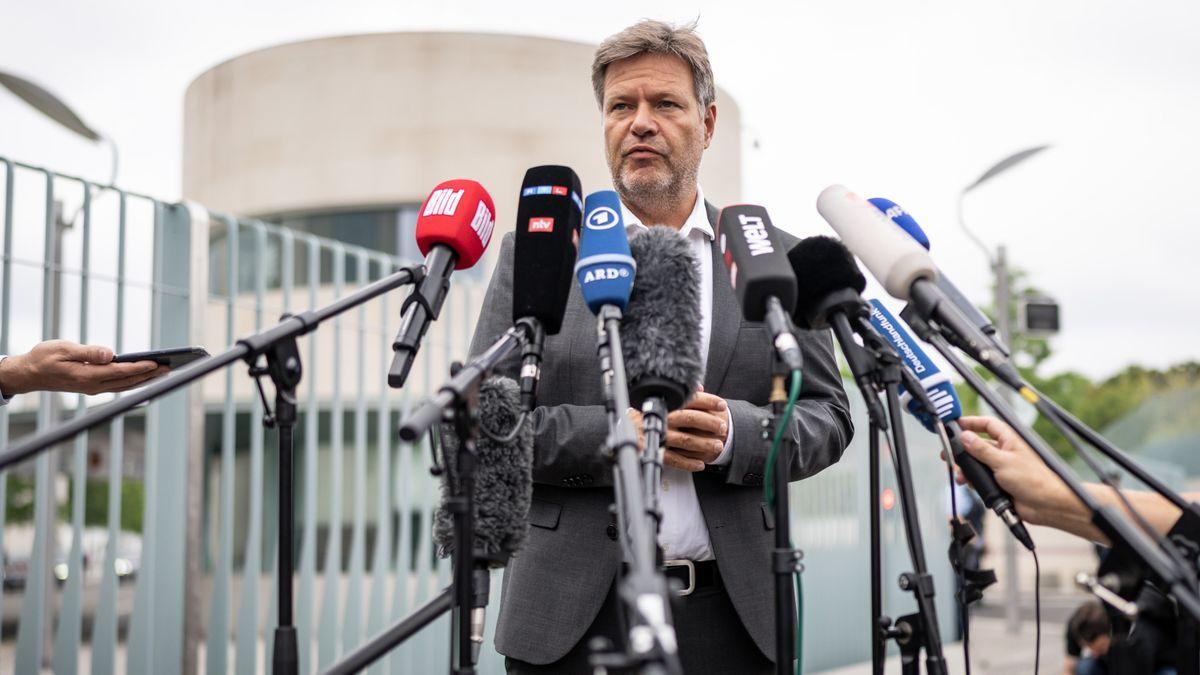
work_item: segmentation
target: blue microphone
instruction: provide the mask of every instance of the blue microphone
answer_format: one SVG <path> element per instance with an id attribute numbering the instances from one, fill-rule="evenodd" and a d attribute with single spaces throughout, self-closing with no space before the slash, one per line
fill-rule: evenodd
<path id="1" fill-rule="evenodd" d="M 611 189 L 592 192 L 585 200 L 583 225 L 580 239 L 578 259 L 574 269 L 585 302 L 593 313 L 598 313 L 604 305 L 613 305 L 625 311 L 631 292 L 637 266 L 631 254 L 622 216 L 622 207 L 617 193 Z"/>
<path id="2" fill-rule="evenodd" d="M 965 296 L 939 267 L 935 283 L 966 318 L 980 330 L 1007 359 L 1011 354 L 1009 349 L 1002 343 L 992 322 L 972 303 Z M 911 215 L 896 203 L 884 198 L 872 198 L 867 200 L 891 219 L 894 223 L 908 234 L 927 251 L 931 248 L 929 238 Z"/>
<path id="3" fill-rule="evenodd" d="M 926 250 L 930 250 L 930 243 L 927 236 L 913 218 L 896 203 L 884 198 L 869 198 L 868 201 L 886 215 L 898 226 L 904 230 Z"/>
<path id="4" fill-rule="evenodd" d="M 914 339 L 904 323 L 896 317 L 878 300 L 871 299 L 869 320 L 872 327 L 900 356 L 904 366 L 914 374 L 936 409 L 937 417 L 944 423 L 955 461 L 967 479 L 975 488 L 986 506 L 995 512 L 1029 551 L 1034 549 L 1033 541 L 1015 510 L 1011 497 L 999 487 L 991 470 L 966 452 L 961 443 L 961 429 L 957 423 L 962 414 L 962 406 L 948 375 L 939 369 Z M 919 400 L 901 384 L 901 402 L 929 431 L 935 431 L 935 419 Z"/>

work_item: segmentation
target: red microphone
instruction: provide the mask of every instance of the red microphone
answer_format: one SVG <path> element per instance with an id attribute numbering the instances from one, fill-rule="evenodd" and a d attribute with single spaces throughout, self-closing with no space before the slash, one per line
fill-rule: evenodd
<path id="1" fill-rule="evenodd" d="M 406 299 L 402 308 L 401 326 L 392 346 L 395 353 L 388 375 L 388 386 L 398 389 L 404 385 L 422 340 L 431 322 L 437 319 L 449 287 L 449 277 L 453 270 L 470 268 L 478 261 L 490 242 L 495 222 L 495 208 L 491 197 L 479 182 L 465 179 L 456 179 L 443 182 L 436 186 L 422 205 L 416 224 L 416 243 L 425 257 L 426 276 Z"/>

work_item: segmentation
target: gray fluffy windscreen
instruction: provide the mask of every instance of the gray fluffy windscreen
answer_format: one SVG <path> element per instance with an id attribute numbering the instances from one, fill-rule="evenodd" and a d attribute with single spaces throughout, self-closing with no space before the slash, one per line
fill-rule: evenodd
<path id="1" fill-rule="evenodd" d="M 519 549 L 527 536 L 532 484 L 533 437 L 531 424 L 527 420 L 519 434 L 510 443 L 499 443 L 481 434 L 476 443 L 477 454 L 474 491 L 475 551 L 497 565 L 502 565 L 509 555 Z M 520 417 L 519 386 L 510 377 L 492 376 L 481 385 L 478 408 L 479 422 L 498 436 L 505 436 Z M 452 428 L 443 424 L 440 435 L 445 472 L 442 477 L 441 490 L 443 503 L 451 496 L 450 481 L 458 481 L 457 464 L 458 439 Z M 440 557 L 448 557 L 454 550 L 454 517 L 440 505 L 434 519 L 434 538 Z"/>
<path id="2" fill-rule="evenodd" d="M 699 386 L 702 372 L 700 349 L 700 279 L 698 266 L 688 241 L 675 230 L 664 226 L 655 226 L 630 238 L 630 248 L 637 265 L 635 278 L 629 302 L 621 326 L 623 352 L 628 379 L 632 389 L 642 377 L 662 378 L 683 385 L 690 394 Z"/>

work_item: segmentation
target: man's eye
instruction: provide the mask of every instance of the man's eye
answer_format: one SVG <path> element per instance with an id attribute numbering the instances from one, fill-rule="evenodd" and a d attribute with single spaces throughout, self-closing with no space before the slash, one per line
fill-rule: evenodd
<path id="1" fill-rule="evenodd" d="M 610 110 L 615 111 L 625 110 L 629 109 L 629 105 L 625 103 L 615 103 L 611 106 Z"/>
<path id="2" fill-rule="evenodd" d="M 675 108 L 680 107 L 675 102 L 667 100 L 659 102 L 659 107 L 671 108 Z"/>

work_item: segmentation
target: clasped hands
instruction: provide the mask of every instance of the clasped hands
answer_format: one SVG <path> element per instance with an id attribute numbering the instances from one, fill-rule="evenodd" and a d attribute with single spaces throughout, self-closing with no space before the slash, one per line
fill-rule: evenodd
<path id="1" fill-rule="evenodd" d="M 720 397 L 706 392 L 701 388 L 682 408 L 668 413 L 663 465 L 691 472 L 701 471 L 720 456 L 727 442 L 731 421 L 726 401 Z M 642 412 L 631 408 L 626 413 L 637 431 L 639 450 L 644 450 L 645 443 Z"/>

